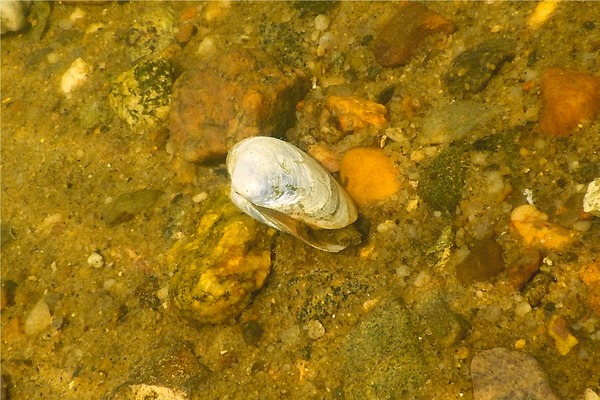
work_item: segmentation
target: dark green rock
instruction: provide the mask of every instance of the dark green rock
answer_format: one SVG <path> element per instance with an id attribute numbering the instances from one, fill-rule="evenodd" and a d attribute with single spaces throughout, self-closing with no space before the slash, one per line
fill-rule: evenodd
<path id="1" fill-rule="evenodd" d="M 487 281 L 497 276 L 502 273 L 505 267 L 503 256 L 503 249 L 495 240 L 490 239 L 480 241 L 475 244 L 466 258 L 456 267 L 456 274 L 458 281 L 465 285 L 475 282 L 482 282 Z"/>
<path id="2" fill-rule="evenodd" d="M 102 219 L 109 225 L 116 225 L 120 223 L 126 222 L 134 218 L 134 216 L 150 209 L 162 194 L 162 191 L 146 189 L 138 191 L 121 194 L 102 212 Z"/>
<path id="3" fill-rule="evenodd" d="M 483 42 L 476 47 L 465 51 L 454 58 L 449 70 L 443 78 L 444 82 L 447 87 L 449 93 L 456 96 L 478 93 L 484 89 L 494 74 L 498 71 L 502 64 L 514 58 L 516 43 L 513 39 L 500 38 L 487 40 Z"/>
<path id="4" fill-rule="evenodd" d="M 454 212 L 460 201 L 462 196 L 461 194 L 466 173 L 466 167 L 463 158 L 465 146 L 455 146 L 447 149 L 439 154 L 424 170 L 421 176 L 418 188 L 418 192 L 422 199 L 432 208 L 439 211 Z"/>
<path id="5" fill-rule="evenodd" d="M 253 346 L 257 344 L 261 337 L 264 331 L 261 325 L 255 320 L 250 320 L 242 323 L 241 326 L 242 337 L 246 345 Z"/>

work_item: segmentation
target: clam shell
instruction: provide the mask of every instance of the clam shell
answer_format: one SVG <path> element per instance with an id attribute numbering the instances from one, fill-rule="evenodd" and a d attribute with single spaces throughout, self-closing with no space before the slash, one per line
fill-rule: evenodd
<path id="1" fill-rule="evenodd" d="M 292 234 L 306 241 L 305 229 L 297 223 L 307 224 L 309 228 L 338 229 L 348 226 L 356 220 L 357 212 L 353 202 L 338 182 L 313 159 L 295 146 L 281 140 L 269 137 L 252 137 L 237 143 L 230 151 L 227 157 L 227 166 L 231 181 L 231 200 L 243 211 L 254 218 L 272 227 Z M 313 243 L 308 243 L 319 248 Z"/>

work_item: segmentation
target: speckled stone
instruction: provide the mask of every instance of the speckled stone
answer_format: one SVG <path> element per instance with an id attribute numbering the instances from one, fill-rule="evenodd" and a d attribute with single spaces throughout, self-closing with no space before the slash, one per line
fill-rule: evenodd
<path id="1" fill-rule="evenodd" d="M 483 42 L 476 47 L 465 51 L 457 56 L 453 60 L 449 70 L 443 78 L 450 94 L 457 96 L 478 93 L 484 89 L 492 77 L 500 68 L 502 64 L 514 57 L 516 44 L 514 40 L 506 38 L 494 38 Z"/>
<path id="2" fill-rule="evenodd" d="M 473 382 L 473 400 L 500 400 L 504 399 L 519 400 L 558 400 L 557 396 L 553 393 L 545 374 L 535 359 L 523 353 L 499 347 L 481 352 L 474 356 L 471 365 L 471 375 Z"/>

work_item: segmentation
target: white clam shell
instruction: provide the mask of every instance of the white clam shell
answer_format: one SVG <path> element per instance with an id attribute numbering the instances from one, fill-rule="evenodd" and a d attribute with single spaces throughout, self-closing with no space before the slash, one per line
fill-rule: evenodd
<path id="1" fill-rule="evenodd" d="M 325 229 L 340 229 L 356 221 L 357 212 L 353 202 L 338 182 L 313 159 L 301 150 L 284 141 L 269 137 L 252 137 L 237 143 L 230 151 L 227 157 L 227 166 L 231 181 L 231 200 L 243 211 L 254 218 L 272 227 L 298 236 L 296 228 L 290 225 L 290 220 L 299 221 L 313 227 Z"/>

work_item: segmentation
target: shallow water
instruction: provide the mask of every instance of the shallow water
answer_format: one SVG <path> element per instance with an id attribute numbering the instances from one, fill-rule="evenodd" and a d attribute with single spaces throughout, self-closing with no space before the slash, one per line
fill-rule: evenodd
<path id="1" fill-rule="evenodd" d="M 427 7 L 456 23 L 456 32 L 448 39 L 435 35 L 423 41 L 406 66 L 383 68 L 374 61 L 373 40 L 400 6 L 391 2 L 288 3 L 104 2 L 54 2 L 47 17 L 40 11 L 29 19 L 48 26 L 2 36 L 2 106 L 2 391 L 11 398 L 129 398 L 126 390 L 138 384 L 162 386 L 189 398 L 271 399 L 372 398 L 473 399 L 470 360 L 481 351 L 504 346 L 537 359 L 557 397 L 582 400 L 586 389 L 600 393 L 600 328 L 597 287 L 586 281 L 586 270 L 598 264 L 600 225 L 597 217 L 586 222 L 578 220 L 579 199 L 590 181 L 600 176 L 600 120 L 584 123 L 573 135 L 557 138 L 536 132 L 541 103 L 536 79 L 551 66 L 598 75 L 600 6 L 593 2 L 560 2 L 551 16 L 535 28 L 527 25 L 536 2 L 433 2 Z M 392 197 L 359 210 L 371 227 L 365 243 L 336 254 L 320 252 L 283 233 L 275 239 L 270 276 L 240 316 L 218 325 L 201 325 L 179 313 L 168 294 L 172 270 L 166 254 L 176 241 L 193 239 L 205 200 L 228 183 L 223 165 L 197 166 L 177 159 L 167 151 L 168 125 L 165 121 L 143 128 L 128 125 L 113 112 L 108 101 L 113 80 L 140 60 L 161 57 L 171 61 L 175 77 L 209 57 L 239 46 L 260 49 L 316 78 L 305 104 L 318 106 L 324 95 L 351 95 L 375 101 L 387 92 L 388 125 L 336 138 L 327 135 L 334 124 L 305 108 L 284 138 L 304 149 L 315 141 L 325 142 L 338 152 L 357 145 L 380 146 L 394 161 L 401 189 Z M 501 66 L 484 89 L 468 98 L 480 113 L 482 103 L 494 109 L 455 141 L 467 166 L 456 212 L 433 211 L 416 190 L 432 157 L 452 146 L 419 141 L 424 126 L 436 126 L 455 132 L 465 125 L 465 117 L 446 108 L 461 96 L 449 95 L 441 80 L 456 55 L 498 35 L 516 40 L 515 57 Z M 539 249 L 542 261 L 531 285 L 514 289 L 510 267 L 526 254 L 522 238 L 510 227 L 511 210 L 531 200 L 551 221 L 574 233 L 576 240 L 560 249 Z M 483 282 L 462 283 L 455 273 L 475 243 L 492 237 L 501 247 L 506 271 Z M 121 194 L 156 189 L 162 194 L 123 220 L 108 225 L 105 212 Z M 553 316 L 559 316 L 578 343 L 563 356 L 548 331 Z M 79 86 L 64 94 L 63 75 L 78 57 L 90 66 Z M 317 15 L 326 15 L 331 23 L 321 32 L 314 27 Z M 177 36 L 186 22 L 195 25 L 189 37 Z M 38 311 L 41 299 L 49 308 Z M 41 312 L 33 322 L 31 311 Z"/>

